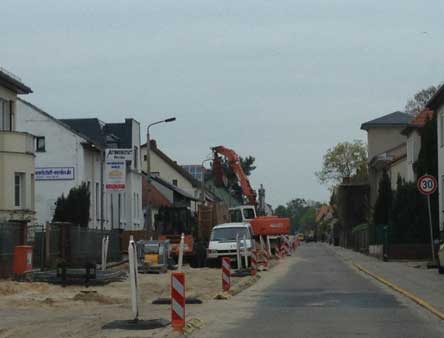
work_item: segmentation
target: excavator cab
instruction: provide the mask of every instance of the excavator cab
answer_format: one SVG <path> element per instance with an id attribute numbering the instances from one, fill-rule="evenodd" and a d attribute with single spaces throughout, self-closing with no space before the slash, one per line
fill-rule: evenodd
<path id="1" fill-rule="evenodd" d="M 233 222 L 248 222 L 253 219 L 257 218 L 255 207 L 250 205 L 245 205 L 247 206 L 242 206 L 231 208 L 229 209 L 230 221 Z"/>

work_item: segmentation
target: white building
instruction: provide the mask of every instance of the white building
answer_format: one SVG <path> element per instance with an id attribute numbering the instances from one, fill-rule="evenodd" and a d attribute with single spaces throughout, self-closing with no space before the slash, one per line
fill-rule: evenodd
<path id="1" fill-rule="evenodd" d="M 28 133 L 19 132 L 16 121 L 21 117 L 17 109 L 17 95 L 33 93 L 31 89 L 21 82 L 19 78 L 0 68 L 0 222 L 5 221 L 12 221 L 21 224 L 25 224 L 33 220 L 34 214 L 34 136 Z"/>
<path id="2" fill-rule="evenodd" d="M 95 118 L 87 119 L 58 120 L 34 105 L 23 100 L 19 100 L 17 108 L 21 115 L 17 120 L 17 126 L 20 130 L 27 131 L 36 135 L 36 185 L 35 189 L 36 199 L 37 222 L 43 224 L 52 221 L 56 201 L 63 193 L 66 197 L 71 188 L 78 186 L 84 181 L 88 186 L 90 193 L 90 216 L 89 227 L 94 228 L 114 229 L 118 228 L 130 230 L 140 229 L 143 225 L 143 217 L 141 209 L 141 179 L 139 151 L 140 145 L 140 136 L 139 123 L 131 119 L 127 119 L 124 123 L 106 124 Z M 128 148 L 135 149 L 133 159 L 127 164 L 126 187 L 125 192 L 113 193 L 107 192 L 104 187 L 105 151 L 106 147 L 113 148 Z"/>
<path id="3" fill-rule="evenodd" d="M 426 107 L 437 113 L 437 138 L 438 146 L 437 144 L 438 154 L 438 177 L 436 177 L 438 182 L 439 200 L 439 222 L 440 238 L 443 239 L 444 237 L 444 86 L 441 86 L 435 94 L 430 100 Z"/>

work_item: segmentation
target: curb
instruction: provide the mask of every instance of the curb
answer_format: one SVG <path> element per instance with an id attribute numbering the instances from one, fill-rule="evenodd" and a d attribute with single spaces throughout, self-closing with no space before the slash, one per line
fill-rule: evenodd
<path id="1" fill-rule="evenodd" d="M 389 287 L 408 298 L 416 303 L 433 314 L 440 319 L 444 321 L 444 313 L 435 308 L 435 307 L 424 300 L 406 290 L 375 274 L 364 268 L 359 264 L 352 262 L 354 267 L 375 279 L 381 283 Z"/>

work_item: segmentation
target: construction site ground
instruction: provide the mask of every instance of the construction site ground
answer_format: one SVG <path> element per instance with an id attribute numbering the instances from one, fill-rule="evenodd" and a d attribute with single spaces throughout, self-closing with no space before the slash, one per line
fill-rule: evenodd
<path id="1" fill-rule="evenodd" d="M 13 337 L 45 337 L 49 338 L 82 337 L 164 337 L 172 333 L 170 327 L 154 329 L 147 331 L 132 331 L 116 329 L 103 329 L 103 326 L 118 320 L 129 320 L 133 318 L 131 309 L 130 288 L 129 280 L 114 282 L 104 286 L 68 286 L 64 287 L 45 283 L 17 282 L 13 281 L 0 281 L 0 338 Z M 217 268 L 200 268 L 196 269 L 185 266 L 183 270 L 186 274 L 186 297 L 197 297 L 203 301 L 202 305 L 187 305 L 187 318 L 191 318 L 194 312 L 200 312 L 199 308 L 206 308 L 216 295 L 221 292 L 221 270 Z M 170 319 L 170 305 L 153 305 L 152 301 L 158 298 L 170 296 L 170 273 L 162 274 L 140 274 L 139 285 L 141 302 L 140 309 L 140 319 Z M 252 284 L 251 277 L 232 277 L 232 284 L 235 289 L 245 288 Z M 127 266 L 120 266 L 119 269 L 127 270 Z M 266 272 L 262 275 L 271 275 L 271 272 Z"/>

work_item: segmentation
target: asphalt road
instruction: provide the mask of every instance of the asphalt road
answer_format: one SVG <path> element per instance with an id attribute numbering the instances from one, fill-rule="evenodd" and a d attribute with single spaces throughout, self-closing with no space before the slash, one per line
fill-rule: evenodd
<path id="1" fill-rule="evenodd" d="M 223 332 L 219 331 L 220 337 L 258 338 L 263 337 L 320 337 L 325 338 L 336 337 L 340 338 L 351 337 L 416 337 L 444 337 L 443 331 L 439 327 L 444 325 L 415 304 L 411 303 L 353 269 L 330 249 L 318 244 L 304 244 L 298 250 L 297 255 L 302 258 L 285 276 L 266 289 L 258 299 L 252 315 Z"/>

